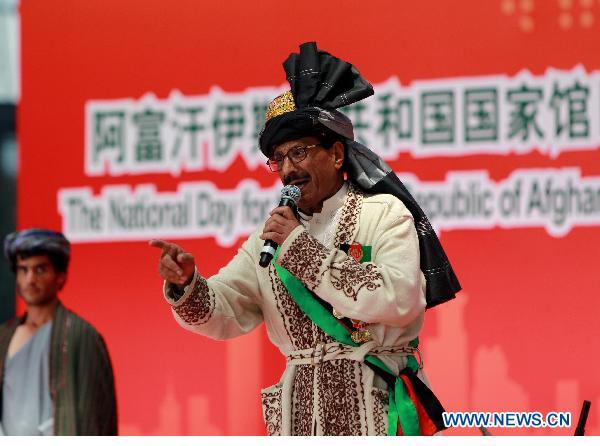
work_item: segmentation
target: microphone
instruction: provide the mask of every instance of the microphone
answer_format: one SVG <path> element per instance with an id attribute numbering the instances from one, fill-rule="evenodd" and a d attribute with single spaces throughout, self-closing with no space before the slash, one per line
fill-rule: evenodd
<path id="1" fill-rule="evenodd" d="M 296 185 L 287 185 L 281 189 L 281 198 L 278 206 L 289 206 L 296 214 L 297 210 L 297 204 L 301 197 L 301 191 Z M 269 239 L 265 241 L 262 251 L 261 249 L 259 264 L 262 267 L 266 267 L 271 261 L 279 244 Z"/>

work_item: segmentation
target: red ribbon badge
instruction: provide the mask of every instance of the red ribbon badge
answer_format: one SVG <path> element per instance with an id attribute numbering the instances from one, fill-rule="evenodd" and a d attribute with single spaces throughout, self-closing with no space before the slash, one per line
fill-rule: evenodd
<path id="1" fill-rule="evenodd" d="M 349 247 L 348 251 L 348 255 L 352 257 L 358 262 L 360 262 L 363 256 L 363 254 L 362 245 L 358 243 L 354 243 Z"/>

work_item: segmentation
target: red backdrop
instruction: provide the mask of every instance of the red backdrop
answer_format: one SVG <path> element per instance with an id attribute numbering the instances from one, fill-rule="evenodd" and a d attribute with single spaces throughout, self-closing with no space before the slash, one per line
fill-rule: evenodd
<path id="1" fill-rule="evenodd" d="M 243 178 L 252 178 L 265 189 L 275 182 L 262 167 L 249 167 L 240 155 L 223 172 L 208 168 L 181 172 L 88 176 L 85 170 L 85 106 L 88 101 L 138 99 L 149 92 L 164 100 L 174 89 L 186 96 L 208 95 L 213 86 L 235 94 L 251 87 L 279 87 L 285 82 L 281 61 L 303 41 L 316 40 L 319 46 L 354 64 L 376 87 L 395 75 L 405 87 L 416 81 L 443 79 L 503 76 L 514 79 L 523 69 L 542 79 L 550 68 L 570 71 L 580 64 L 595 95 L 600 85 L 596 72 L 600 69 L 600 3 L 522 0 L 385 2 L 313 2 L 244 2 L 57 0 L 42 2 L 22 2 L 22 98 L 18 111 L 20 166 L 18 186 L 18 227 L 42 226 L 64 230 L 57 197 L 59 189 L 87 187 L 97 196 L 105 185 L 154 184 L 159 192 L 175 191 L 180 182 L 209 181 L 218 189 L 235 189 Z M 573 411 L 575 422 L 583 398 L 593 401 L 587 432 L 600 434 L 600 362 L 597 358 L 600 232 L 593 220 L 554 237 L 543 225 L 504 227 L 441 229 L 441 238 L 465 289 L 455 301 L 428 312 L 422 343 L 426 369 L 433 386 L 448 410 Z M 91 321 L 105 336 L 115 366 L 121 433 L 149 435 L 192 434 L 264 434 L 258 390 L 275 382 L 283 370 L 283 359 L 267 341 L 263 326 L 248 337 L 221 343 L 188 333 L 177 326 L 161 296 L 161 281 L 156 272 L 158 253 L 141 241 L 109 241 L 99 242 L 75 243 L 68 285 L 62 295 L 64 303 Z M 487 171 L 491 180 L 501 183 L 518 169 L 580 168 L 581 178 L 600 176 L 599 140 L 592 148 L 564 150 L 553 156 L 541 150 L 514 150 L 507 144 L 503 153 L 419 156 L 409 150 L 396 152 L 389 162 L 396 171 L 413 174 L 420 182 L 442 182 L 448 172 Z M 225 247 L 212 237 L 191 237 L 179 241 L 197 256 L 201 273 L 211 275 L 230 259 L 244 237 Z M 569 434 L 572 430 L 518 430 L 505 433 Z M 600 125 L 597 105 L 588 106 L 590 128 Z"/>

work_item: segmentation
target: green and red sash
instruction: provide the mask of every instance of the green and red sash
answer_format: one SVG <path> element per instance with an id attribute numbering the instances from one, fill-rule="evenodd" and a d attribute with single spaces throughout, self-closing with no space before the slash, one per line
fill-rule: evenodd
<path id="1" fill-rule="evenodd" d="M 378 358 L 372 355 L 365 355 L 365 363 L 388 383 L 389 404 L 388 413 L 388 436 L 405 435 L 431 435 L 444 428 L 442 417 L 444 410 L 440 403 L 428 387 L 417 377 L 418 363 L 413 355 L 408 356 L 406 368 L 397 376 Z M 356 347 L 361 345 L 352 340 L 350 329 L 332 315 L 331 311 L 322 304 L 320 299 L 308 290 L 299 280 L 283 267 L 275 263 L 279 251 L 278 247 L 273 259 L 273 265 L 278 275 L 288 292 L 299 307 L 313 323 L 338 342 Z M 370 261 L 370 247 L 364 247 L 357 244 L 348 246 L 356 251 L 351 255 L 359 261 Z M 418 337 L 409 344 L 413 348 L 418 347 Z M 364 255 L 358 255 L 359 248 Z"/>

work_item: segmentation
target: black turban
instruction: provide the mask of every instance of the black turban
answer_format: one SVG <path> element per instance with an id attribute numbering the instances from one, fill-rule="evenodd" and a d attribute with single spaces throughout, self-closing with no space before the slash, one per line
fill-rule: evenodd
<path id="1" fill-rule="evenodd" d="M 385 193 L 394 195 L 402 201 L 413 216 L 419 240 L 421 269 L 426 278 L 426 299 L 428 308 L 452 299 L 461 288 L 460 284 L 437 236 L 425 214 L 407 189 L 387 164 L 371 150 L 354 140 L 353 128 L 350 119 L 336 109 L 373 95 L 373 88 L 352 65 L 318 49 L 315 42 L 300 44 L 300 53 L 292 53 L 283 64 L 287 79 L 290 84 L 293 101 L 288 100 L 282 108 L 275 107 L 274 116 L 267 119 L 259 140 L 260 150 L 268 157 L 275 146 L 288 141 L 318 134 L 324 128 L 337 134 L 346 146 L 346 169 L 349 180 L 368 193 Z M 275 99 L 270 106 L 281 98 L 287 96 L 289 92 Z"/>

